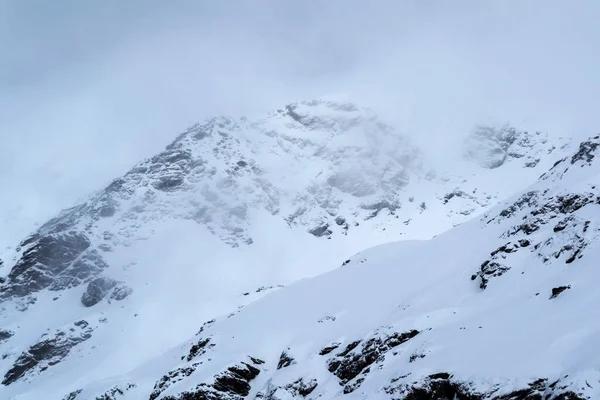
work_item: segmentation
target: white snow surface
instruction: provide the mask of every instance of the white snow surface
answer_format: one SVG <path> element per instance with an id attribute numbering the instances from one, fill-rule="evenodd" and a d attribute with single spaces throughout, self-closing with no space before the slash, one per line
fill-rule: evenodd
<path id="1" fill-rule="evenodd" d="M 270 394 L 272 399 L 300 398 L 286 386 L 300 379 L 319 383 L 307 398 L 400 398 L 408 386 L 421 383 L 431 374 L 444 372 L 482 392 L 496 390 L 497 396 L 518 389 L 539 378 L 557 381 L 590 398 L 600 398 L 598 328 L 594 314 L 600 300 L 595 290 L 598 228 L 596 186 L 600 170 L 596 160 L 565 160 L 550 170 L 555 161 L 578 150 L 567 141 L 539 133 L 517 133 L 528 140 L 518 157 L 505 157 L 501 166 L 481 166 L 461 153 L 448 156 L 448 170 L 433 172 L 424 153 L 370 111 L 350 104 L 316 101 L 288 105 L 255 122 L 220 117 L 197 125 L 180 135 L 169 149 L 190 153 L 190 167 L 153 159 L 142 162 L 119 181 L 124 189 L 109 195 L 106 189 L 91 197 L 73 223 L 87 234 L 109 266 L 104 275 L 126 283 L 134 292 L 123 301 L 103 301 L 87 309 L 79 302 L 86 284 L 56 292 L 44 290 L 2 303 L 0 326 L 15 335 L 1 344 L 0 372 L 4 372 L 46 332 L 69 331 L 75 321 L 86 320 L 92 337 L 74 346 L 68 355 L 52 366 L 42 363 L 13 384 L 0 386 L 0 398 L 19 400 L 59 399 L 80 390 L 72 400 L 96 399 L 112 390 L 110 399 L 148 399 L 162 376 L 181 367 L 194 371 L 162 390 L 157 399 L 192 391 L 232 366 L 246 361 L 259 369 L 247 398 Z M 418 329 L 418 334 L 385 354 L 347 383 L 328 370 L 329 362 L 351 342 L 379 338 Z M 545 204 L 574 193 L 593 200 L 570 213 L 546 209 L 536 215 L 538 229 L 528 234 L 516 228 Z M 480 265 L 491 258 L 509 268 L 481 289 Z M 0 255 L 4 262 L 0 275 L 6 275 L 25 250 L 14 247 Z M 191 345 L 210 338 L 206 352 L 186 360 Z M 529 245 L 490 257 L 494 249 L 528 239 Z M 289 367 L 276 369 L 283 351 L 296 360 Z M 537 193 L 510 213 L 502 212 L 530 192 Z M 175 176 L 177 187 L 162 191 L 156 185 Z M 93 214 L 109 204 L 116 210 L 99 219 Z M 549 299 L 554 287 L 572 285 L 554 299 Z M 339 348 L 322 357 L 319 350 L 338 342 Z M 308 232 L 324 225 L 330 231 L 320 236 Z M 556 223 L 568 217 L 563 230 L 555 230 Z M 214 319 L 199 333 L 202 322 Z M 265 361 L 254 365 L 248 357 Z"/>

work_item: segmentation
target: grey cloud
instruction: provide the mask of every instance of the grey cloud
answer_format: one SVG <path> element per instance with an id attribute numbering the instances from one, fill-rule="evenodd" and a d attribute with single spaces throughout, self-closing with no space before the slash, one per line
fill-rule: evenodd
<path id="1" fill-rule="evenodd" d="M 591 133 L 599 127 L 595 110 L 600 90 L 597 49 L 600 33 L 597 24 L 600 8 L 595 1 L 525 1 L 481 2 L 332 0 L 328 1 L 205 1 L 111 0 L 102 2 L 67 0 L 53 2 L 4 0 L 0 4 L 0 193 L 4 211 L 0 216 L 0 245 L 9 242 L 47 216 L 72 203 L 124 171 L 141 158 L 156 152 L 190 124 L 214 114 L 256 115 L 290 101 L 341 93 L 374 109 L 433 152 L 441 153 L 475 122 L 493 117 L 546 128 Z"/>

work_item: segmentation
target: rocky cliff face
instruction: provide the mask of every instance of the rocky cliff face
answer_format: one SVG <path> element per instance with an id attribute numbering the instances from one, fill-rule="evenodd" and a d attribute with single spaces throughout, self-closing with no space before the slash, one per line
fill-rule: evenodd
<path id="1" fill-rule="evenodd" d="M 464 144 L 468 160 L 458 170 L 432 171 L 418 149 L 369 110 L 350 104 L 313 101 L 287 105 L 258 121 L 220 117 L 195 125 L 178 136 L 164 151 L 142 162 L 82 203 L 61 213 L 4 255 L 0 281 L 0 352 L 4 382 L 0 392 L 26 399 L 51 391 L 58 399 L 127 398 L 270 398 L 332 396 L 340 385 L 345 393 L 357 392 L 373 371 L 385 368 L 384 359 L 420 337 L 428 337 L 428 326 L 391 323 L 385 333 L 347 330 L 340 307 L 350 295 L 368 307 L 387 309 L 370 292 L 379 285 L 364 276 L 343 273 L 342 291 L 332 290 L 333 278 L 322 277 L 327 290 L 314 288 L 319 303 L 304 311 L 301 304 L 312 304 L 314 294 L 304 293 L 303 300 L 290 295 L 282 325 L 257 324 L 255 334 L 265 338 L 279 329 L 300 334 L 296 319 L 326 335 L 316 340 L 321 348 L 301 351 L 280 342 L 274 348 L 278 365 L 284 352 L 289 358 L 273 375 L 270 351 L 241 346 L 250 358 L 227 356 L 229 346 L 212 334 L 201 334 L 182 365 L 159 364 L 161 378 L 151 374 L 138 381 L 120 381 L 109 387 L 87 383 L 134 369 L 195 332 L 199 318 L 228 315 L 219 321 L 246 321 L 229 331 L 232 337 L 244 336 L 239 329 L 258 315 L 244 312 L 260 297 L 281 289 L 281 276 L 291 281 L 343 266 L 343 271 L 379 267 L 366 256 L 349 257 L 359 250 L 393 240 L 430 237 L 488 210 L 511 192 L 496 187 L 519 171 L 519 184 L 531 182 L 546 169 L 549 155 L 562 154 L 565 142 L 511 128 L 478 128 Z M 579 260 L 596 239 L 592 220 L 575 218 L 572 214 L 595 201 L 593 190 L 566 193 L 532 189 L 497 215 L 486 215 L 490 226 L 503 225 L 502 240 L 484 260 L 466 263 L 475 285 L 489 290 L 514 268 L 510 259 L 533 249 L 545 264 L 555 259 Z M 594 162 L 595 138 L 547 173 L 541 181 L 557 186 L 568 172 L 562 166 Z M 441 370 L 419 384 L 442 391 L 464 386 L 465 382 Z M 336 385 L 324 390 L 323 377 L 294 372 L 281 379 L 275 375 L 317 364 Z M 376 279 L 409 282 L 418 279 L 383 266 Z M 389 396 L 422 390 L 404 382 L 389 388 Z M 431 260 L 418 261 L 398 253 L 397 259 L 428 266 Z M 428 251 L 453 259 L 455 255 L 432 246 Z M 530 217 L 519 214 L 525 207 L 539 207 Z M 306 311 L 318 322 L 317 329 L 303 316 Z M 537 231 L 546 232 L 543 240 L 533 241 Z M 319 295 L 339 300 L 335 307 Z M 383 285 L 382 295 L 393 292 L 393 288 Z M 330 357 L 314 355 L 330 348 Z M 414 363 L 427 352 L 414 352 Z M 361 329 L 372 329 L 368 317 Z M 73 386 L 71 392 L 54 390 Z M 280 315 L 268 308 L 265 315 Z M 544 231 L 551 223 L 555 232 Z"/>

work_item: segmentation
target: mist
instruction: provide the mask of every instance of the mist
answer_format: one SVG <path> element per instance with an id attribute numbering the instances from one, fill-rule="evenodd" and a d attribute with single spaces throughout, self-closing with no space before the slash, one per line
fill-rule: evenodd
<path id="1" fill-rule="evenodd" d="M 596 133 L 600 127 L 596 110 L 600 97 L 600 61 L 598 55 L 600 6 L 594 1 L 561 2 L 557 1 L 450 2 L 438 1 L 250 1 L 228 2 L 196 1 L 163 2 L 146 0 L 90 2 L 67 0 L 61 2 L 2 0 L 0 10 L 0 246 L 13 245 L 45 219 L 101 187 L 140 160 L 160 150 L 186 127 L 213 115 L 257 117 L 288 102 L 327 96 L 341 96 L 376 111 L 420 146 L 443 161 L 445 149 L 462 138 L 474 123 L 489 121 L 509 122 L 530 129 L 542 129 L 580 137 Z"/>

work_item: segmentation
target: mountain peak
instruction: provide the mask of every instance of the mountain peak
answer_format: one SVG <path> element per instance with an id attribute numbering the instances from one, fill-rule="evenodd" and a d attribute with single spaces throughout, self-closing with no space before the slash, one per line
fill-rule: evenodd
<path id="1" fill-rule="evenodd" d="M 0 345 L 5 353 L 0 365 L 5 370 L 6 394 L 37 396 L 28 383 L 35 382 L 38 389 L 72 388 L 69 400 L 120 393 L 124 396 L 183 399 L 190 390 L 184 377 L 200 374 L 206 382 L 202 394 L 219 399 L 228 383 L 244 389 L 236 395 L 273 393 L 298 395 L 322 392 L 323 377 L 307 374 L 291 382 L 275 380 L 258 388 L 253 379 L 262 379 L 274 356 L 283 370 L 302 363 L 304 340 L 319 331 L 325 336 L 314 337 L 313 355 L 332 348 L 325 367 L 348 393 L 359 389 L 379 357 L 417 342 L 413 362 L 428 352 L 425 341 L 431 338 L 425 314 L 451 318 L 444 310 L 419 308 L 417 299 L 445 292 L 446 280 L 459 296 L 469 284 L 493 292 L 510 269 L 499 260 L 504 255 L 533 247 L 526 233 L 546 229 L 551 218 L 514 223 L 533 202 L 547 211 L 567 209 L 566 203 L 583 204 L 589 193 L 577 200 L 547 192 L 547 196 L 514 201 L 485 215 L 485 233 L 481 238 L 469 232 L 468 244 L 479 243 L 477 265 L 461 251 L 465 270 L 457 273 L 452 249 L 465 248 L 462 239 L 449 240 L 477 224 L 468 221 L 534 181 L 552 157 L 565 151 L 561 143 L 540 132 L 532 134 L 510 127 L 477 127 L 465 144 L 468 158 L 439 172 L 429 168 L 421 150 L 370 110 L 347 102 L 318 100 L 288 104 L 255 121 L 229 117 L 211 118 L 184 131 L 163 151 L 143 161 L 80 204 L 61 212 L 3 257 L 6 276 L 0 283 L 1 322 Z M 182 359 L 177 348 L 165 360 L 166 378 L 154 377 L 143 382 L 158 382 L 153 389 L 140 382 L 119 381 L 109 388 L 81 390 L 89 382 L 127 373 L 193 335 L 200 320 L 209 320 Z M 281 321 L 290 333 L 273 339 L 270 351 L 249 348 L 281 327 L 272 321 Z M 94 365 L 76 386 L 68 377 L 84 355 Z M 483 268 L 479 259 L 489 257 L 486 240 L 512 242 Z M 432 241 L 405 241 L 406 250 L 363 249 L 403 239 L 426 239 L 449 230 Z M 236 349 L 239 322 L 253 335 L 240 344 L 249 357 L 241 359 Z M 557 256 L 577 259 L 576 249 L 590 248 L 595 236 L 579 233 L 584 243 Z M 594 159 L 595 141 L 581 147 L 574 165 Z M 383 316 L 397 315 L 397 301 L 411 315 L 402 323 Z M 586 222 L 564 220 L 565 231 L 574 235 Z M 539 245 L 540 252 L 552 258 L 557 251 L 553 245 Z M 332 272 L 289 288 L 284 285 L 328 271 Z M 273 319 L 253 328 L 261 309 Z M 435 370 L 433 381 L 449 380 L 444 371 Z M 160 339 L 139 340 L 151 331 L 160 331 Z M 442 297 L 457 309 L 456 297 Z M 190 362 L 182 367 L 172 367 L 175 360 Z M 122 348 L 135 357 L 119 357 Z M 476 282 L 458 280 L 473 275 Z M 224 349 L 218 358 L 213 348 Z M 201 357 L 208 353 L 214 364 Z M 160 327 L 168 320 L 168 332 Z M 134 332 L 125 338 L 122 331 Z"/>

